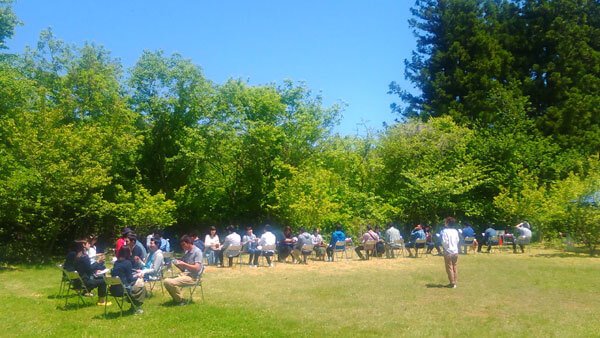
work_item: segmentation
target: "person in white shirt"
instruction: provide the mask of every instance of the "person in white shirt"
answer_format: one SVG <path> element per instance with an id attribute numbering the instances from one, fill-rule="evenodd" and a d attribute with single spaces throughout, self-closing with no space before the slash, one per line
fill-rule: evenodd
<path id="1" fill-rule="evenodd" d="M 216 265 L 221 266 L 222 262 L 218 259 L 220 258 L 219 251 L 221 250 L 221 246 L 219 237 L 217 233 L 216 227 L 211 226 L 209 230 L 209 234 L 205 235 L 205 254 L 207 257 L 208 265 Z"/>
<path id="2" fill-rule="evenodd" d="M 276 237 L 272 232 L 272 228 L 268 223 L 264 228 L 264 232 L 259 241 L 257 248 L 266 259 L 269 266 L 274 267 L 271 261 L 271 257 L 275 254 L 273 250 L 264 250 L 263 248 L 266 246 L 271 246 L 276 244 Z"/>
<path id="3" fill-rule="evenodd" d="M 223 257 L 225 253 L 228 259 L 228 266 L 231 267 L 233 262 L 233 258 L 240 255 L 241 250 L 237 250 L 233 251 L 227 249 L 232 246 L 240 246 L 241 240 L 240 235 L 235 232 L 235 227 L 232 225 L 230 225 L 227 230 L 228 230 L 228 236 L 226 236 L 225 240 L 221 248 L 217 253 L 221 262 L 223 262 Z"/>
<path id="4" fill-rule="evenodd" d="M 524 253 L 524 245 L 529 245 L 532 237 L 532 232 L 531 232 L 529 223 L 526 221 L 524 221 L 515 226 L 518 232 L 518 236 L 517 238 L 513 240 L 513 252 L 517 254 L 516 246 L 519 245 L 522 253 Z"/>
<path id="5" fill-rule="evenodd" d="M 96 244 L 98 238 L 97 236 L 92 234 L 93 235 L 88 236 L 87 240 L 88 244 L 87 254 L 90 259 L 90 264 L 92 264 L 96 263 L 96 254 L 97 256 L 96 248 L 95 244 Z"/>
<path id="6" fill-rule="evenodd" d="M 458 247 L 459 241 L 459 236 L 458 231 L 454 228 L 456 225 L 456 220 L 452 217 L 447 217 L 445 220 L 445 228 L 442 233 L 442 240 L 443 252 L 446 270 L 450 283 L 447 287 L 450 288 L 456 288 L 457 274 Z"/>

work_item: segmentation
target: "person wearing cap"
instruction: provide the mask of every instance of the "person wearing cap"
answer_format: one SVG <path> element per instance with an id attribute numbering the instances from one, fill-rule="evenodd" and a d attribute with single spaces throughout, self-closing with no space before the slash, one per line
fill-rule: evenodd
<path id="1" fill-rule="evenodd" d="M 406 243 L 406 248 L 409 254 L 409 257 L 413 257 L 412 252 L 411 252 L 410 248 L 415 248 L 415 255 L 414 257 L 418 257 L 417 256 L 416 240 L 419 240 L 426 239 L 426 235 L 422 228 L 420 224 L 418 224 L 411 232 L 410 237 L 410 241 L 407 245 Z"/>
<path id="2" fill-rule="evenodd" d="M 120 248 L 124 245 L 126 244 L 126 238 L 129 233 L 133 231 L 131 229 L 126 227 L 127 228 L 124 228 L 122 232 L 122 236 L 118 239 L 116 243 L 115 254 L 115 258 L 117 258 L 118 260 L 119 252 Z"/>
<path id="3" fill-rule="evenodd" d="M 174 301 L 180 305 L 185 305 L 186 303 L 183 298 L 181 287 L 187 285 L 193 285 L 197 283 L 197 279 L 201 277 L 203 271 L 202 258 L 202 253 L 198 248 L 193 245 L 193 240 L 187 235 L 185 235 L 180 238 L 180 244 L 185 252 L 184 256 L 179 260 L 173 260 L 173 264 L 181 270 L 181 273 L 177 276 L 168 278 L 164 280 L 164 285 Z"/>
<path id="4" fill-rule="evenodd" d="M 456 220 L 452 217 L 447 217 L 445 220 L 445 228 L 442 233 L 442 242 L 444 257 L 446 271 L 450 282 L 447 286 L 449 288 L 456 288 L 457 274 L 457 263 L 459 250 L 458 245 L 460 240 L 458 232 L 455 228 L 456 224 Z"/>
<path id="5" fill-rule="evenodd" d="M 524 252 L 524 245 L 529 244 L 531 240 L 532 236 L 532 232 L 531 232 L 529 223 L 526 221 L 524 221 L 515 226 L 518 232 L 518 238 L 515 240 L 513 240 L 513 253 L 517 253 L 516 247 L 517 243 L 520 247 L 523 254 Z"/>
<path id="6" fill-rule="evenodd" d="M 219 257 L 219 261 L 223 262 L 223 257 L 226 250 L 231 246 L 239 246 L 241 242 L 241 236 L 235 232 L 235 228 L 232 224 L 227 228 L 228 234 L 225 239 L 221 249 L 216 253 Z M 228 262 L 228 266 L 231 267 L 233 263 L 233 258 L 239 256 L 241 253 L 241 251 L 232 252 L 232 251 L 227 253 Z"/>

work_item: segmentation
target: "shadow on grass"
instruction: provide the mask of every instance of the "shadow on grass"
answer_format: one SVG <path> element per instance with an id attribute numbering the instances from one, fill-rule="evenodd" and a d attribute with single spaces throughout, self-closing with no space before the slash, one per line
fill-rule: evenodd
<path id="1" fill-rule="evenodd" d="M 91 307 L 92 306 L 96 306 L 96 303 L 91 303 L 87 302 L 83 304 L 79 304 L 79 307 L 74 301 L 73 303 L 69 303 L 65 306 L 64 304 L 57 305 L 57 307 L 56 308 L 60 310 L 67 311 L 77 310 L 83 308 Z"/>
<path id="2" fill-rule="evenodd" d="M 124 310 L 121 315 L 121 312 L 117 306 L 115 311 L 107 311 L 106 316 L 104 313 L 91 317 L 94 319 L 117 319 L 123 317 L 129 317 L 135 315 L 135 309 L 132 307 L 127 310 Z"/>
<path id="3" fill-rule="evenodd" d="M 447 284 L 439 284 L 429 283 L 425 285 L 427 286 L 425 287 L 430 288 L 447 288 Z"/>
<path id="4" fill-rule="evenodd" d="M 7 272 L 17 271 L 18 269 L 16 267 L 6 266 L 0 266 L 0 273 Z"/>
<path id="5" fill-rule="evenodd" d="M 550 253 L 538 254 L 532 255 L 532 257 L 551 258 L 588 258 L 593 257 L 588 254 L 590 253 L 569 252 L 559 252 L 555 253 Z M 596 257 L 598 256 L 593 256 Z"/>

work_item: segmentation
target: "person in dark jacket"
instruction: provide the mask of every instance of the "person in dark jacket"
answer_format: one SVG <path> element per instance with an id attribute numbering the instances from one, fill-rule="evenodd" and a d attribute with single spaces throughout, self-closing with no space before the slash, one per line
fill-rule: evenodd
<path id="1" fill-rule="evenodd" d="M 77 251 L 74 266 L 75 269 L 83 280 L 84 286 L 90 293 L 93 289 L 98 288 L 98 305 L 102 306 L 111 304 L 105 301 L 106 289 L 106 285 L 103 279 L 93 278 L 102 272 L 98 270 L 94 271 L 91 266 L 89 257 L 85 254 L 86 250 L 85 241 L 76 241 Z M 77 282 L 74 287 L 78 287 Z"/>

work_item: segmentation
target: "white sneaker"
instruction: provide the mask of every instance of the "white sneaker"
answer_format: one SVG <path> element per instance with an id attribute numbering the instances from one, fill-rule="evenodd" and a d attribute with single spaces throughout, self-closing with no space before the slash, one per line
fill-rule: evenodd
<path id="1" fill-rule="evenodd" d="M 274 267 L 274 264 L 272 263 L 268 266 L 273 267 Z"/>

